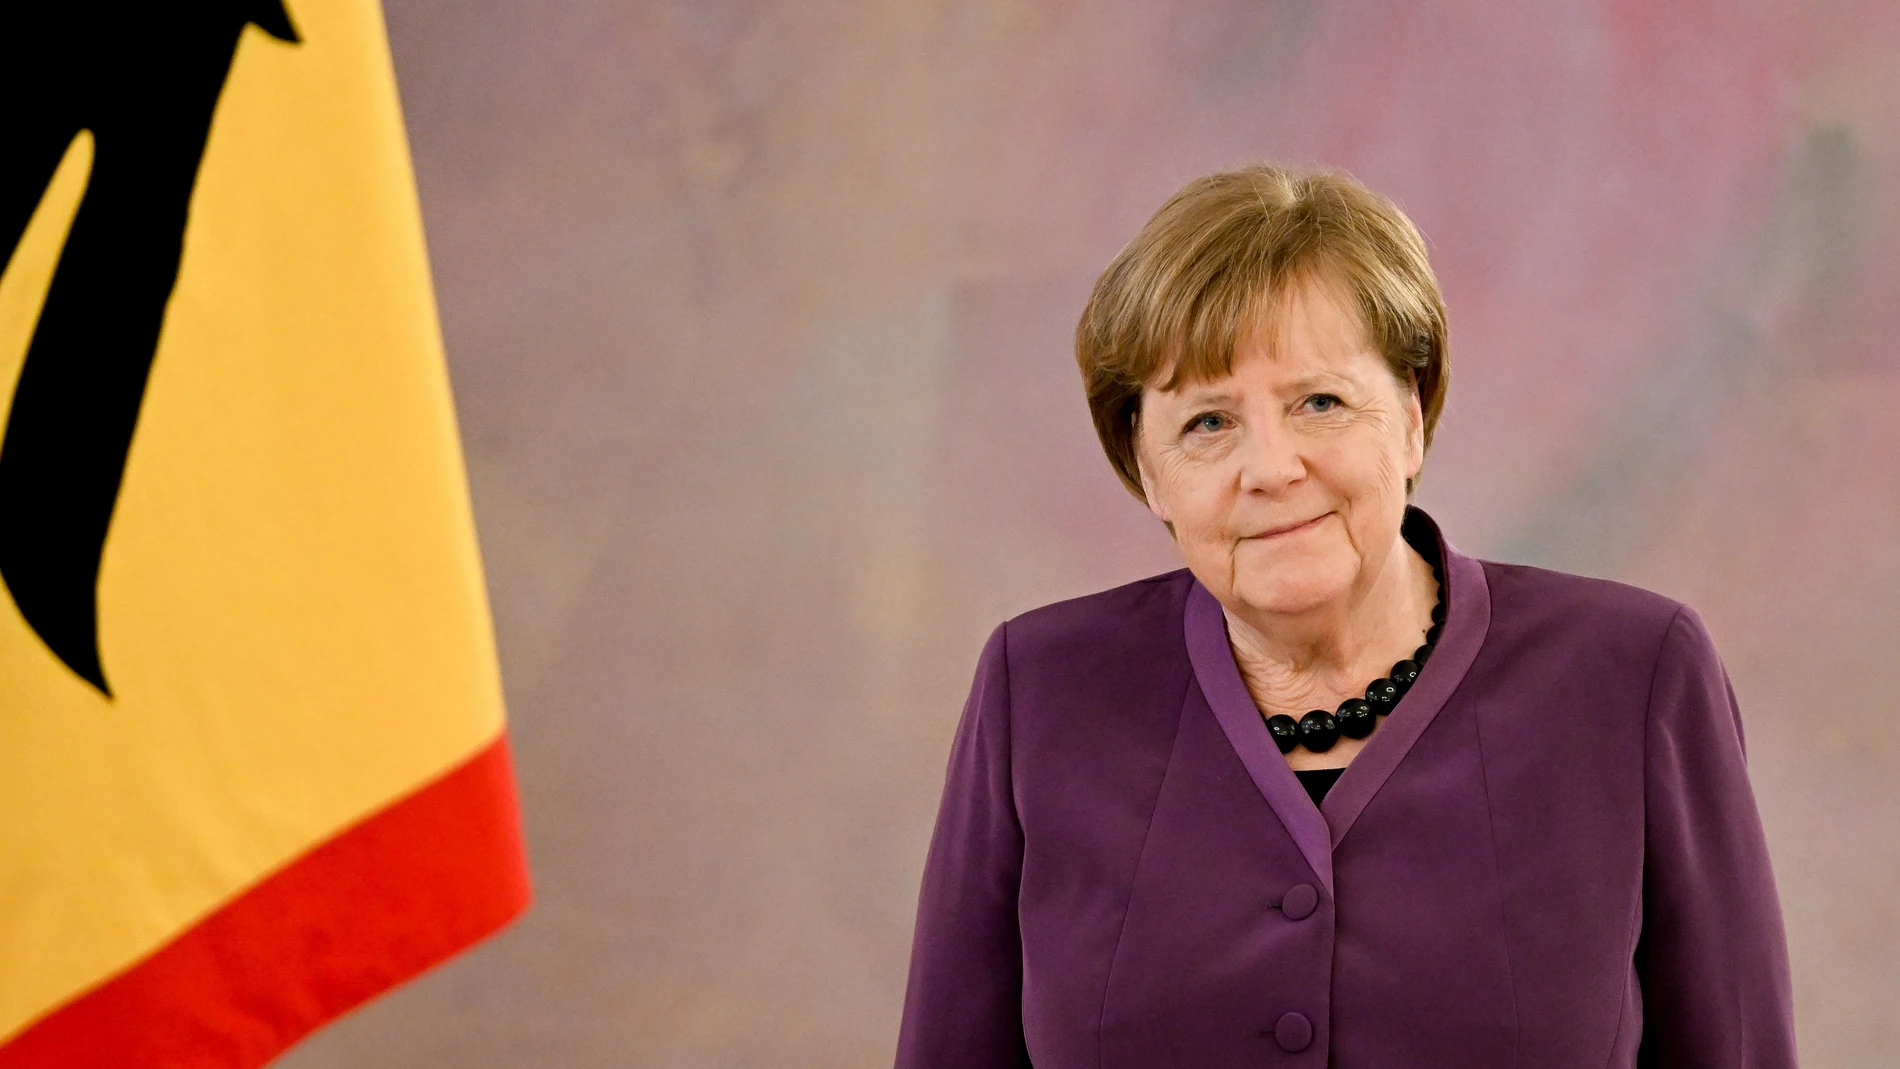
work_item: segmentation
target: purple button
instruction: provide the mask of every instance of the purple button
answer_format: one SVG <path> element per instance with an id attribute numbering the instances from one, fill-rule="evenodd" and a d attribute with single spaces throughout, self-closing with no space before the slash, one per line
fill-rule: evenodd
<path id="1" fill-rule="evenodd" d="M 1275 1039 L 1282 1048 L 1289 1052 L 1298 1052 L 1307 1048 L 1311 1043 L 1313 1036 L 1312 1024 L 1306 1016 L 1298 1012 L 1289 1012 L 1280 1017 L 1274 1029 Z"/>
<path id="2" fill-rule="evenodd" d="M 1318 891 L 1312 885 L 1303 883 L 1290 888 L 1284 895 L 1280 905 L 1283 915 L 1291 920 L 1302 920 L 1311 915 L 1317 907 L 1319 899 Z"/>

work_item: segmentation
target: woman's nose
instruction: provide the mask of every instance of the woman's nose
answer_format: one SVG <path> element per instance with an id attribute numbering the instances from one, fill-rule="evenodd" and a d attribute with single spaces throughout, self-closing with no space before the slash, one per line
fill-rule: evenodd
<path id="1" fill-rule="evenodd" d="M 1235 455 L 1240 466 L 1240 489 L 1244 492 L 1260 492 L 1276 494 L 1303 478 L 1306 472 L 1304 460 L 1295 436 L 1282 428 L 1270 427 L 1263 430 L 1251 430 L 1245 434 Z"/>

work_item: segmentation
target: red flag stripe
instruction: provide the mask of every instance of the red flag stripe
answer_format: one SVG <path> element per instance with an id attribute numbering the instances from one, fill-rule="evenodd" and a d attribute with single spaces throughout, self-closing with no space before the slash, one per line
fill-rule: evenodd
<path id="1" fill-rule="evenodd" d="M 135 965 L 43 1017 L 0 1049 L 0 1069 L 120 1069 L 136 1065 L 255 1069 L 319 1026 L 495 931 L 526 908 L 530 894 L 507 739 L 503 736 L 446 775 L 311 850 Z"/>

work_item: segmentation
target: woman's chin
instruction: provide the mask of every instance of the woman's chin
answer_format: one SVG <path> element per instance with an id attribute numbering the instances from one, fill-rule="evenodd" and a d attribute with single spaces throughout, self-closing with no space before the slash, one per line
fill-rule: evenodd
<path id="1" fill-rule="evenodd" d="M 1301 583 L 1297 584 L 1269 583 L 1241 584 L 1234 591 L 1235 599 L 1249 611 L 1265 615 L 1284 616 L 1297 616 L 1321 610 L 1338 601 L 1346 592 L 1345 585 Z"/>
<path id="2" fill-rule="evenodd" d="M 1259 554 L 1259 559 L 1249 560 L 1243 555 L 1237 558 L 1232 588 L 1233 599 L 1256 612 L 1277 615 L 1298 615 L 1322 609 L 1348 595 L 1354 580 L 1353 562 L 1328 546 L 1321 552 Z"/>

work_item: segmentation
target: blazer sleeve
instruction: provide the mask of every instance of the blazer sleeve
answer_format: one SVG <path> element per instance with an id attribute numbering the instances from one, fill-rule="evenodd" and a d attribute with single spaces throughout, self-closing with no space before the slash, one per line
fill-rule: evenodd
<path id="1" fill-rule="evenodd" d="M 1781 1069 L 1796 1066 L 1790 975 L 1783 924 L 1763 831 L 1746 769 L 1743 731 L 1733 691 L 1708 633 L 1693 610 L 1683 606 L 1668 626 L 1655 666 L 1649 706 L 1645 756 L 1646 833 L 1642 926 L 1635 957 L 1644 1013 L 1639 1065 L 1674 1069 Z"/>
<path id="2" fill-rule="evenodd" d="M 953 744 L 939 813 L 924 870 L 896 1062 L 898 1069 L 1028 1067 L 1021 1017 L 1022 960 L 1017 908 L 1024 839 L 1015 808 L 1011 780 L 1009 675 L 1005 624 L 999 626 L 986 642 Z"/>

